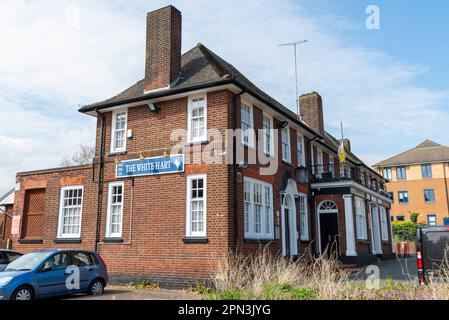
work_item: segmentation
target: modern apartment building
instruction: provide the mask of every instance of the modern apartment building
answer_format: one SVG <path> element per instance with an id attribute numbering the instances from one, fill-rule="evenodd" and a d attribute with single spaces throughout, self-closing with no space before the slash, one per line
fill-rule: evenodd
<path id="1" fill-rule="evenodd" d="M 427 140 L 415 147 L 379 163 L 373 166 L 389 181 L 386 185 L 388 191 L 394 199 L 391 211 L 391 218 L 400 221 L 410 221 L 410 213 L 419 213 L 418 222 L 430 225 L 440 225 L 444 224 L 444 218 L 449 218 L 449 147 L 441 145 L 429 140 Z"/>

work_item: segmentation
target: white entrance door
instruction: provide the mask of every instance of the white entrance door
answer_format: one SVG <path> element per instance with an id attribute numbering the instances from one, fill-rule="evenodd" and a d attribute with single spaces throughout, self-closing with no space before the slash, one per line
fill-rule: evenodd
<path id="1" fill-rule="evenodd" d="M 290 194 L 286 194 L 283 201 L 282 208 L 282 251 L 283 255 L 291 258 L 298 255 L 297 240 L 296 212 L 295 206 L 294 199 Z"/>
<path id="2" fill-rule="evenodd" d="M 373 245 L 374 250 L 376 254 L 382 254 L 381 241 L 380 225 L 379 214 L 379 207 L 377 206 L 372 206 L 372 210 L 371 213 L 372 217 L 372 221 Z"/>

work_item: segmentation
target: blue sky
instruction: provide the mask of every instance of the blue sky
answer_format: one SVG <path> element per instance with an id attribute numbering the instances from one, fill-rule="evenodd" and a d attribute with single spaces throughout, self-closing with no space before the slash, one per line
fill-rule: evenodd
<path id="1" fill-rule="evenodd" d="M 278 48 L 279 43 L 308 39 L 309 43 L 301 47 L 300 58 L 301 92 L 318 91 L 323 97 L 326 128 L 335 135 L 339 135 L 339 123 L 343 120 L 346 136 L 351 139 L 352 148 L 369 165 L 416 145 L 427 138 L 449 145 L 447 130 L 449 115 L 448 63 L 447 59 L 449 31 L 446 15 L 449 10 L 449 3 L 437 0 L 414 2 L 399 0 L 368 1 L 360 0 L 283 0 L 214 1 L 208 0 L 137 0 L 133 1 L 117 0 L 90 1 L 86 0 L 2 0 L 0 5 L 0 106 L 3 113 L 0 129 L 0 148 L 4 151 L 0 160 L 0 193 L 13 186 L 15 172 L 57 166 L 63 157 L 74 152 L 81 143 L 94 143 L 95 118 L 76 113 L 79 105 L 101 100 L 117 93 L 143 77 L 146 12 L 171 3 L 183 12 L 183 52 L 201 42 L 238 68 L 250 79 L 272 96 L 294 110 L 295 93 L 292 52 L 287 48 Z M 380 8 L 381 30 L 367 30 L 365 26 L 365 8 L 372 3 Z"/>

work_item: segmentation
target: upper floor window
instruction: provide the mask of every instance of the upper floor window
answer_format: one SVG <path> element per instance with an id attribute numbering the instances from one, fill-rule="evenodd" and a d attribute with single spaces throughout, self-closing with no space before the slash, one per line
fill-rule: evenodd
<path id="1" fill-rule="evenodd" d="M 203 141 L 207 140 L 207 102 L 206 96 L 199 96 L 197 97 L 189 97 L 188 114 L 188 138 L 189 142 Z"/>
<path id="2" fill-rule="evenodd" d="M 405 216 L 401 215 L 399 215 L 396 217 L 397 221 L 405 221 Z"/>
<path id="3" fill-rule="evenodd" d="M 206 198 L 207 200 L 206 193 L 206 175 L 193 175 L 187 177 L 187 216 L 186 235 L 194 237 L 206 237 L 206 215 L 207 211 Z"/>
<path id="4" fill-rule="evenodd" d="M 394 204 L 394 192 L 388 192 L 390 198 L 393 202 Z"/>
<path id="5" fill-rule="evenodd" d="M 274 235 L 273 222 L 273 197 L 272 186 L 264 182 L 244 177 L 244 230 L 245 238 L 264 239 L 273 239 Z"/>
<path id="6" fill-rule="evenodd" d="M 291 153 L 290 134 L 290 130 L 289 125 L 281 130 L 282 156 L 282 160 L 288 163 L 291 163 Z"/>
<path id="7" fill-rule="evenodd" d="M 80 238 L 81 221 L 83 200 L 83 186 L 71 186 L 69 187 L 65 187 L 61 189 L 60 200 L 59 220 L 58 231 L 58 238 Z"/>
<path id="8" fill-rule="evenodd" d="M 396 170 L 397 180 L 406 180 L 406 167 L 397 167 Z"/>
<path id="9" fill-rule="evenodd" d="M 406 191 L 400 191 L 399 193 L 398 191 L 398 195 L 399 203 L 402 204 L 407 204 L 409 203 L 408 192 Z"/>
<path id="10" fill-rule="evenodd" d="M 333 177 L 335 172 L 335 167 L 334 158 L 331 156 L 329 156 L 329 172 L 330 172 Z"/>
<path id="11" fill-rule="evenodd" d="M 356 212 L 356 219 L 357 235 L 357 239 L 363 240 L 367 240 L 367 232 L 366 213 L 365 202 L 362 198 L 356 197 L 355 196 Z"/>
<path id="12" fill-rule="evenodd" d="M 305 167 L 305 162 L 304 141 L 304 137 L 301 135 L 297 135 L 297 155 L 298 167 L 303 166 Z"/>
<path id="13" fill-rule="evenodd" d="M 389 180 L 392 180 L 392 169 L 390 168 L 385 168 L 384 171 L 384 177 Z"/>
<path id="14" fill-rule="evenodd" d="M 436 226 L 437 224 L 437 218 L 435 214 L 428 214 L 427 217 L 427 221 L 429 226 Z"/>
<path id="15" fill-rule="evenodd" d="M 267 114 L 263 113 L 263 129 L 264 141 L 263 139 L 264 147 L 264 154 L 268 156 L 273 156 L 274 154 L 274 146 L 273 125 L 273 121 L 272 117 Z"/>
<path id="16" fill-rule="evenodd" d="M 432 176 L 432 165 L 430 164 L 424 164 L 421 166 L 422 172 L 422 178 L 431 178 Z"/>
<path id="17" fill-rule="evenodd" d="M 322 174 L 324 172 L 323 163 L 323 152 L 321 150 L 317 150 L 317 155 L 316 153 L 317 161 L 316 165 L 317 169 L 317 173 L 319 174 Z"/>
<path id="18" fill-rule="evenodd" d="M 127 120 L 127 110 L 117 111 L 113 112 L 112 116 L 111 145 L 111 153 L 117 152 L 121 152 L 126 151 L 126 142 Z"/>
<path id="19" fill-rule="evenodd" d="M 254 147 L 254 135 L 253 114 L 253 110 L 252 106 L 251 106 L 245 102 L 241 102 L 241 120 L 242 140 L 242 144 L 249 147 Z"/>
<path id="20" fill-rule="evenodd" d="M 106 223 L 106 237 L 113 238 L 121 238 L 122 236 L 123 210 L 124 184 L 123 180 L 118 182 L 113 182 L 109 183 L 108 190 L 108 203 Z"/>
<path id="21" fill-rule="evenodd" d="M 433 189 L 428 189 L 424 190 L 424 198 L 426 203 L 431 203 L 435 202 L 435 194 Z"/>

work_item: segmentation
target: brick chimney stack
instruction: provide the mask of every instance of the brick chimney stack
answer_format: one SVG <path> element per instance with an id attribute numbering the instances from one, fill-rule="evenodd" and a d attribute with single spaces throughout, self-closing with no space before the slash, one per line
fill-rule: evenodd
<path id="1" fill-rule="evenodd" d="M 305 123 L 306 123 L 321 135 L 324 136 L 324 127 L 323 110 L 322 99 L 320 95 L 316 92 L 312 92 L 307 94 L 302 95 L 299 97 L 300 101 L 300 115 Z"/>
<path id="2" fill-rule="evenodd" d="M 147 14 L 146 62 L 145 73 L 145 92 L 168 88 L 179 76 L 181 71 L 181 44 L 182 22 L 182 16 L 180 11 L 171 5 L 151 12 Z"/>

